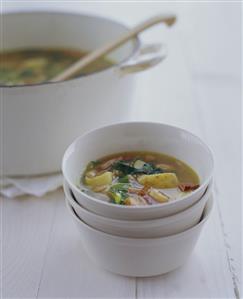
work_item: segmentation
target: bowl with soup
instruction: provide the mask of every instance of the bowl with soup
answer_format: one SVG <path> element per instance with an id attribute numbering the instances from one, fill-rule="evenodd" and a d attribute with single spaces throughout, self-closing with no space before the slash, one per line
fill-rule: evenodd
<path id="1" fill-rule="evenodd" d="M 2 35 L 0 47 L 0 62 L 1 123 L 0 138 L 1 142 L 0 153 L 0 174 L 5 175 L 30 175 L 51 173 L 60 170 L 62 157 L 65 149 L 75 137 L 92 128 L 110 123 L 129 119 L 135 82 L 133 73 L 149 68 L 160 62 L 165 55 L 163 48 L 158 53 L 158 47 L 149 47 L 141 44 L 139 38 L 135 38 L 107 56 L 99 59 L 85 68 L 72 79 L 52 84 L 50 80 L 69 66 L 88 53 L 118 36 L 128 32 L 129 28 L 118 22 L 105 18 L 93 16 L 59 12 L 40 12 L 24 12 L 1 14 L 0 18 Z"/>
<path id="2" fill-rule="evenodd" d="M 78 217 L 88 225 L 94 228 L 109 234 L 125 237 L 134 238 L 153 238 L 169 236 L 175 234 L 182 232 L 194 226 L 199 222 L 206 204 L 212 193 L 212 182 L 207 188 L 201 199 L 190 207 L 183 211 L 170 216 L 157 219 L 147 220 L 119 220 L 101 216 L 87 210 L 77 202 L 71 190 L 66 182 L 64 182 L 64 189 L 66 201 L 71 205 Z"/>
<path id="3" fill-rule="evenodd" d="M 66 205 L 75 224 L 78 230 L 82 244 L 87 254 L 95 264 L 109 271 L 126 276 L 145 277 L 159 275 L 169 272 L 183 265 L 189 258 L 195 246 L 203 228 L 209 217 L 213 206 L 213 197 L 211 196 L 207 202 L 201 219 L 196 225 L 180 233 L 171 235 L 166 237 L 150 238 L 132 238 L 117 236 L 103 232 L 88 225 L 78 217 L 70 204 L 66 199 Z"/>
<path id="4" fill-rule="evenodd" d="M 201 198 L 212 179 L 213 169 L 213 156 L 207 145 L 198 137 L 189 132 L 179 128 L 159 123 L 147 122 L 124 122 L 97 128 L 77 138 L 67 149 L 63 158 L 62 169 L 64 177 L 78 203 L 86 209 L 99 215 L 115 219 L 132 220 L 139 220 L 152 219 L 169 216 L 182 211 L 193 205 Z"/>

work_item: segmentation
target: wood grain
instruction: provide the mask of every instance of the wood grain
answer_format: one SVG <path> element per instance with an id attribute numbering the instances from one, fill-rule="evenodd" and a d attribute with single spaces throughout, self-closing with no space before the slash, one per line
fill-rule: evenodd
<path id="1" fill-rule="evenodd" d="M 93 298 L 135 298 L 135 279 L 112 274 L 99 268 L 90 261 L 82 246 L 79 238 L 79 233 L 65 206 L 63 194 L 59 194 L 58 199 L 57 211 L 55 217 L 48 246 L 39 288 L 38 297 L 50 297 Z"/>
<path id="2" fill-rule="evenodd" d="M 3 276 L 2 280 L 3 286 L 3 298 L 13 297 L 24 298 L 35 298 L 37 294 L 40 279 L 48 243 L 50 233 L 55 214 L 58 197 L 58 193 L 53 193 L 40 200 L 30 197 L 11 200 L 7 199 L 1 199 L 2 211 L 2 216 L 1 220 L 3 228 L 2 243 L 3 263 L 2 268 Z"/>

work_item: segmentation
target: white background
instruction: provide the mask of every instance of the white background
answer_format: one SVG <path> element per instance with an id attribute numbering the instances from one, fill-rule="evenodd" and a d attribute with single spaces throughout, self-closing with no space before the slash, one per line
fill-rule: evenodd
<path id="1" fill-rule="evenodd" d="M 89 298 L 93 297 L 118 298 L 231 298 L 239 296 L 241 269 L 241 178 L 241 140 L 240 136 L 241 118 L 241 8 L 240 2 L 194 2 L 189 1 L 145 2 L 126 2 L 36 1 L 2 1 L 3 11 L 27 9 L 40 9 L 89 12 L 119 20 L 131 26 L 152 15 L 169 11 L 174 12 L 178 15 L 178 24 L 170 30 L 161 27 L 150 30 L 142 36 L 145 41 L 157 42 L 161 41 L 167 44 L 169 49 L 169 56 L 161 65 L 149 71 L 137 75 L 138 86 L 135 98 L 138 104 L 133 119 L 155 120 L 183 127 L 201 136 L 211 147 L 214 153 L 216 162 L 214 195 L 216 201 L 213 213 L 209 222 L 203 232 L 192 256 L 186 265 L 176 271 L 159 277 L 139 279 L 117 276 L 96 267 L 87 257 L 78 238 L 78 233 L 65 209 L 62 190 L 60 190 L 42 198 L 1 199 L 2 230 L 1 239 L 2 246 L 1 285 L 3 297 L 31 298 L 42 297 Z"/>

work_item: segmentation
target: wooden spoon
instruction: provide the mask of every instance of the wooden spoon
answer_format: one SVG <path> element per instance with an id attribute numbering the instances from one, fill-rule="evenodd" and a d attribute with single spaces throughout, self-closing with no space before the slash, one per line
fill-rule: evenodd
<path id="1" fill-rule="evenodd" d="M 103 56 L 106 55 L 126 42 L 130 39 L 135 37 L 139 33 L 155 25 L 160 23 L 164 23 L 169 26 L 171 26 L 175 23 L 176 19 L 176 15 L 161 15 L 149 19 L 146 21 L 138 25 L 134 28 L 128 32 L 124 34 L 115 40 L 110 42 L 91 52 L 73 64 L 61 73 L 49 81 L 56 82 L 65 80 L 73 76 L 83 68 L 94 61 Z"/>

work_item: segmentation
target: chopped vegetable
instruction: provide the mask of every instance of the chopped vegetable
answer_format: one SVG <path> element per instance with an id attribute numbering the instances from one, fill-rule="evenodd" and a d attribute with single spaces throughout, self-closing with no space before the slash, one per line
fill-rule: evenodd
<path id="1" fill-rule="evenodd" d="M 121 205 L 133 206 L 144 205 L 152 205 L 158 203 L 162 204 L 171 200 L 167 193 L 172 194 L 174 198 L 179 200 L 184 193 L 194 191 L 199 185 L 199 179 L 196 173 L 185 163 L 174 158 L 163 154 L 148 152 L 123 152 L 101 158 L 97 161 L 93 161 L 89 163 L 82 177 L 81 183 L 88 186 L 88 190 L 91 195 L 97 193 L 108 198 L 110 202 Z M 162 189 L 170 189 L 175 189 L 165 191 Z"/>
<path id="2" fill-rule="evenodd" d="M 160 169 L 156 167 L 151 163 L 146 163 L 144 162 L 143 166 L 141 166 L 143 167 L 137 170 L 141 170 L 140 171 L 136 173 L 152 174 L 159 173 L 163 172 L 162 169 Z"/>
<path id="3" fill-rule="evenodd" d="M 142 168 L 136 168 L 128 163 L 124 161 L 118 161 L 113 165 L 113 169 L 117 170 L 122 174 L 120 175 L 136 174 L 151 174 L 164 172 L 160 169 L 155 167 L 153 164 L 147 163 L 144 162 Z M 139 162 L 139 166 L 141 166 L 141 162 Z M 137 165 L 138 167 L 138 162 Z"/>
<path id="4" fill-rule="evenodd" d="M 180 183 L 182 184 L 178 184 L 180 185 L 178 186 L 181 191 L 184 192 L 192 191 L 197 189 L 198 187 L 199 189 L 199 184 L 194 185 L 189 183 Z"/>
<path id="5" fill-rule="evenodd" d="M 126 176 L 120 177 L 118 180 L 119 183 L 129 183 L 129 177 L 127 174 Z"/>
<path id="6" fill-rule="evenodd" d="M 129 174 L 132 174 L 134 171 L 134 167 L 130 166 L 127 162 L 123 161 L 117 161 L 117 162 L 113 164 L 113 169 L 119 171 L 121 174 L 121 176 L 125 176 Z"/>
<path id="7" fill-rule="evenodd" d="M 104 172 L 103 174 L 99 175 L 96 176 L 91 178 L 87 176 L 86 175 L 84 181 L 87 185 L 92 186 L 97 186 L 108 185 L 112 183 L 112 172 Z"/>
<path id="8" fill-rule="evenodd" d="M 150 186 L 145 185 L 141 190 L 140 188 L 139 195 L 143 196 L 147 194 L 147 193 L 150 188 Z"/>
<path id="9" fill-rule="evenodd" d="M 124 204 L 124 202 L 127 196 L 123 196 L 123 194 L 118 192 L 116 192 L 108 191 L 108 194 L 114 203 L 119 204 Z"/>
<path id="10" fill-rule="evenodd" d="M 118 192 L 122 191 L 126 191 L 127 193 L 129 186 L 130 188 L 130 184 L 124 183 L 116 183 L 118 184 L 114 184 L 113 187 L 112 185 L 110 189 L 113 191 L 118 191 Z"/>
<path id="11" fill-rule="evenodd" d="M 139 194 L 141 192 L 141 188 L 137 188 L 131 187 L 128 189 L 129 193 L 134 194 Z"/>
<path id="12" fill-rule="evenodd" d="M 138 181 L 140 184 L 149 186 L 157 188 L 173 188 L 177 187 L 179 183 L 178 180 L 177 176 L 173 173 L 159 173 L 161 174 L 143 175 L 139 177 L 138 176 Z"/>
<path id="13" fill-rule="evenodd" d="M 109 191 L 108 189 L 108 194 L 113 201 L 118 204 L 124 204 L 125 199 L 128 197 L 128 189 L 130 185 L 128 184 L 119 183 L 110 187 Z"/>
<path id="14" fill-rule="evenodd" d="M 133 165 L 134 168 L 139 169 L 143 169 L 143 168 L 146 164 L 147 163 L 143 161 L 138 159 L 138 160 L 135 161 Z"/>

